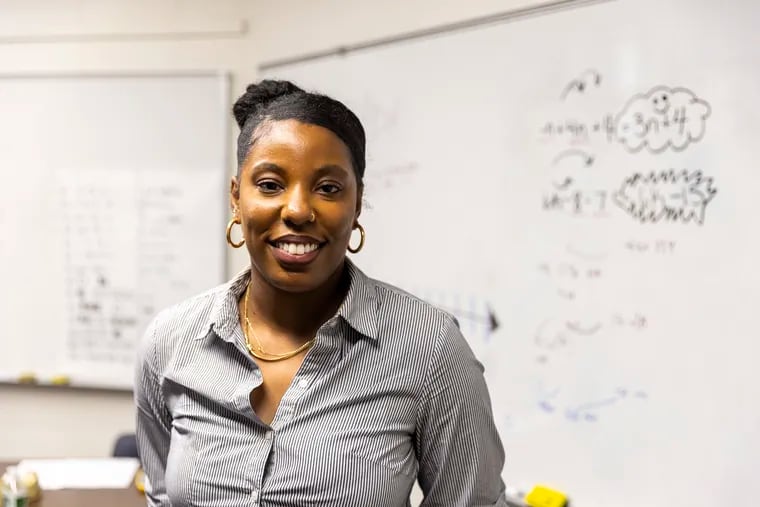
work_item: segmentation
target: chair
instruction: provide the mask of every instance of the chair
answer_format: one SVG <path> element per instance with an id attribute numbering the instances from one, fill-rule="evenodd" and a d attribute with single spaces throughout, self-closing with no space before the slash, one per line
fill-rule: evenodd
<path id="1" fill-rule="evenodd" d="M 112 454 L 113 457 L 126 457 L 139 458 L 139 456 L 135 434 L 132 433 L 128 434 L 123 434 L 118 437 L 115 443 Z"/>

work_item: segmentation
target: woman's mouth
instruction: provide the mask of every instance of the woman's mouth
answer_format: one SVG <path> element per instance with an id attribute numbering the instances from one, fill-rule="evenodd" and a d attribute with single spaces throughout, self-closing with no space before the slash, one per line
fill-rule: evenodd
<path id="1" fill-rule="evenodd" d="M 302 255 L 307 254 L 314 251 L 318 249 L 320 245 L 316 243 L 295 243 L 281 242 L 277 242 L 273 245 L 277 248 L 291 255 Z"/>
<path id="2" fill-rule="evenodd" d="M 298 264 L 303 265 L 312 262 L 318 255 L 322 244 L 311 242 L 306 243 L 298 242 L 277 241 L 270 244 L 273 255 L 280 263 L 291 265 Z"/>

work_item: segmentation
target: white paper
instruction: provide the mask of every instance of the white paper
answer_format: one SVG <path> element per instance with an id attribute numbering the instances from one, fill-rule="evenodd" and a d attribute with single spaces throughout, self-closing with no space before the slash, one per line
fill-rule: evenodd
<path id="1" fill-rule="evenodd" d="M 28 459 L 20 462 L 18 468 L 20 472 L 32 471 L 37 474 L 40 486 L 43 490 L 66 489 L 113 489 L 130 487 L 139 466 L 139 461 L 134 458 L 116 458 L 74 459 L 68 458 L 66 459 Z"/>

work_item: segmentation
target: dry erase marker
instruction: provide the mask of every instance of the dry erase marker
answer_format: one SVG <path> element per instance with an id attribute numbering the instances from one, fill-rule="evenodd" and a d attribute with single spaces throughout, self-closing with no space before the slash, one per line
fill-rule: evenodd
<path id="1" fill-rule="evenodd" d="M 537 485 L 526 495 L 525 500 L 526 504 L 531 507 L 566 507 L 568 502 L 567 496 L 563 493 L 545 486 Z"/>
<path id="2" fill-rule="evenodd" d="M 19 375 L 17 379 L 17 382 L 21 384 L 33 384 L 37 383 L 37 379 L 35 374 L 31 372 L 24 372 Z"/>
<path id="3" fill-rule="evenodd" d="M 65 386 L 70 384 L 70 377 L 67 375 L 56 375 L 52 377 L 51 376 L 50 383 L 51 385 L 60 386 Z"/>

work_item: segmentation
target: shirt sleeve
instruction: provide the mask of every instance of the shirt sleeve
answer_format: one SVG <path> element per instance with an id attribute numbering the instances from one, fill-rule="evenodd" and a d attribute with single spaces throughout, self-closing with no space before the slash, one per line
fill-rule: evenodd
<path id="1" fill-rule="evenodd" d="M 155 335 L 156 323 L 155 319 L 146 332 L 145 338 L 137 359 L 137 365 L 135 377 L 136 435 L 141 462 L 147 479 L 145 492 L 148 507 L 171 507 L 165 488 L 165 472 L 170 443 L 171 427 L 171 416 L 164 402 L 158 375 L 157 376 L 154 363 L 155 355 Z"/>
<path id="2" fill-rule="evenodd" d="M 418 481 L 425 497 L 419 507 L 482 507 L 487 506 L 506 507 L 505 488 L 501 475 L 504 464 L 504 450 L 493 419 L 490 399 L 483 375 L 483 368 L 469 348 L 454 319 L 447 316 L 434 350 L 428 368 L 427 383 L 419 406 L 415 444 L 419 465 Z"/>

